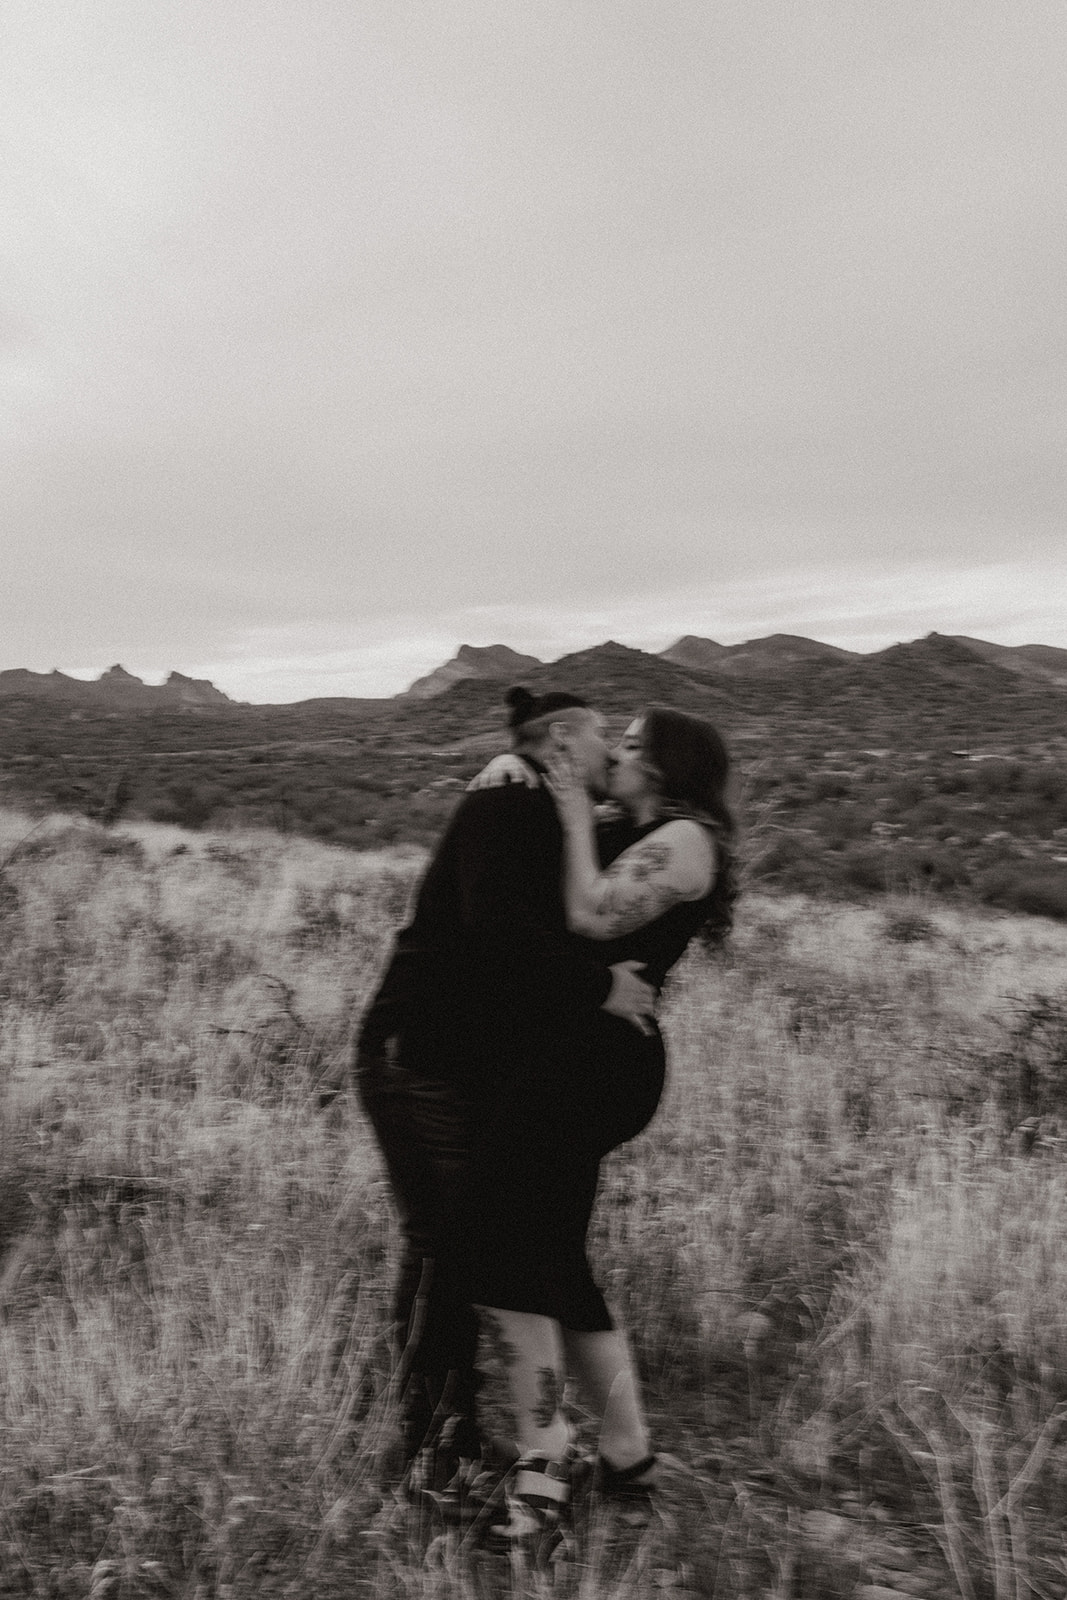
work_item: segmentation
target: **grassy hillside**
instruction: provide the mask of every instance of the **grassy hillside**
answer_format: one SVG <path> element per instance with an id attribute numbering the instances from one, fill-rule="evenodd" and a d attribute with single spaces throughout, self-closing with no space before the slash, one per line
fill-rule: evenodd
<path id="1" fill-rule="evenodd" d="M 345 1096 L 321 1112 L 318 1090 L 343 1074 L 352 1029 L 407 905 L 418 853 L 358 854 L 291 837 L 46 822 L 5 814 L 0 824 L 0 1254 L 0 1596 L 78 1597 L 457 1597 L 511 1592 L 461 1545 L 383 1490 L 393 1401 L 385 1317 L 395 1242 L 387 1190 L 368 1131 Z M 727 962 L 688 958 L 665 1003 L 671 1086 L 654 1127 L 610 1163 L 594 1230 L 597 1270 L 632 1328 L 660 1443 L 690 1463 L 651 1524 L 631 1527 L 583 1501 L 581 1562 L 557 1591 L 577 1598 L 848 1596 L 872 1581 L 924 1596 L 1067 1596 L 1067 1267 L 1062 1246 L 1067 1217 L 1067 932 L 1050 922 L 970 910 L 914 894 L 856 906 L 749 894 Z"/>

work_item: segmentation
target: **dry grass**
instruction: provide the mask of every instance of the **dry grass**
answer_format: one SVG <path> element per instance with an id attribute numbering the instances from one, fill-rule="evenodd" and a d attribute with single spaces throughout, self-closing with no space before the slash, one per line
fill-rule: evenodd
<path id="1" fill-rule="evenodd" d="M 362 856 L 269 835 L 188 836 L 169 828 L 101 829 L 0 818 L 0 1101 L 0 1595 L 117 1596 L 457 1597 L 510 1592 L 510 1584 L 383 1491 L 391 1426 L 390 1353 L 384 1331 L 394 1240 L 389 1200 L 368 1131 L 345 1098 L 321 1112 L 318 1092 L 344 1074 L 352 1029 L 406 906 L 420 858 L 409 852 Z M 914 901 L 868 909 L 751 897 L 726 964 L 690 955 L 665 1006 L 673 1077 L 653 1129 L 610 1163 L 593 1242 L 604 1280 L 633 1330 L 661 1443 L 695 1465 L 651 1524 L 633 1529 L 585 1507 L 579 1564 L 556 1588 L 580 1597 L 849 1595 L 857 1583 L 908 1568 L 914 1592 L 1007 1598 L 1066 1595 L 1067 1397 L 1067 1000 L 1062 981 L 1067 929 L 1034 919 L 965 913 Z"/>

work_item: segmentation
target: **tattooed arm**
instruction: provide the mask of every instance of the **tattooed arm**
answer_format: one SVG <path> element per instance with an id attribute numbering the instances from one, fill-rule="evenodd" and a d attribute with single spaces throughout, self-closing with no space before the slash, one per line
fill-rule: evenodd
<path id="1" fill-rule="evenodd" d="M 610 940 L 648 924 L 676 903 L 698 899 L 710 890 L 715 871 L 714 848 L 707 831 L 691 820 L 681 819 L 669 821 L 632 846 L 601 872 L 596 862 L 591 833 L 565 823 L 565 864 L 564 899 L 570 929 L 594 939 Z"/>
<path id="2" fill-rule="evenodd" d="M 609 940 L 634 931 L 652 921 L 676 903 L 698 899 L 710 890 L 716 871 L 715 847 L 708 831 L 689 819 L 669 820 L 627 850 L 602 871 L 596 850 L 592 803 L 586 790 L 565 761 L 549 763 L 547 782 L 556 803 L 564 834 L 564 905 L 570 930 L 594 939 Z"/>

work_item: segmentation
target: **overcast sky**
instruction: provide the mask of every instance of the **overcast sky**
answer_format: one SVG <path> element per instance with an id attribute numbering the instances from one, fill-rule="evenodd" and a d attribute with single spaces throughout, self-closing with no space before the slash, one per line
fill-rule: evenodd
<path id="1" fill-rule="evenodd" d="M 547 659 L 610 637 L 652 649 L 688 631 L 730 642 L 774 631 L 796 631 L 862 650 L 936 630 L 1067 646 L 1065 248 L 1067 7 L 1055 0 L 0 0 L 0 571 L 0 665 L 97 671 L 117 660 L 151 678 L 177 666 L 248 700 L 393 693 L 467 643 L 503 642 Z"/>

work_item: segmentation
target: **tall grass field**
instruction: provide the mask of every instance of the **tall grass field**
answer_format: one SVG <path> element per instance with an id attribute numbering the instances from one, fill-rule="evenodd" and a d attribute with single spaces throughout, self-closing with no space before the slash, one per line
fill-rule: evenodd
<path id="1" fill-rule="evenodd" d="M 424 858 L 415 850 L 362 854 L 271 834 L 194 834 L 153 824 L 119 829 L 2 814 L 0 830 L 0 1597 L 423 1600 L 539 1592 L 549 1579 L 494 1566 L 471 1538 L 398 1493 L 391 1447 L 396 1397 L 387 1320 L 397 1231 L 374 1142 L 350 1093 L 320 1104 L 344 1080 L 354 1029 L 403 919 Z M 575 1557 L 551 1580 L 553 1593 L 589 1599 L 909 1595 L 1014 1600 L 1067 1595 L 1067 926 L 907 897 L 869 907 L 749 894 L 726 957 L 694 950 L 674 975 L 662 1014 L 671 1063 L 668 1093 L 653 1127 L 608 1162 L 591 1245 L 600 1278 L 632 1333 L 658 1445 L 680 1462 L 652 1514 L 620 1510 L 578 1494 Z M 596 1443 L 580 1394 L 567 1396 L 586 1447 Z"/>

